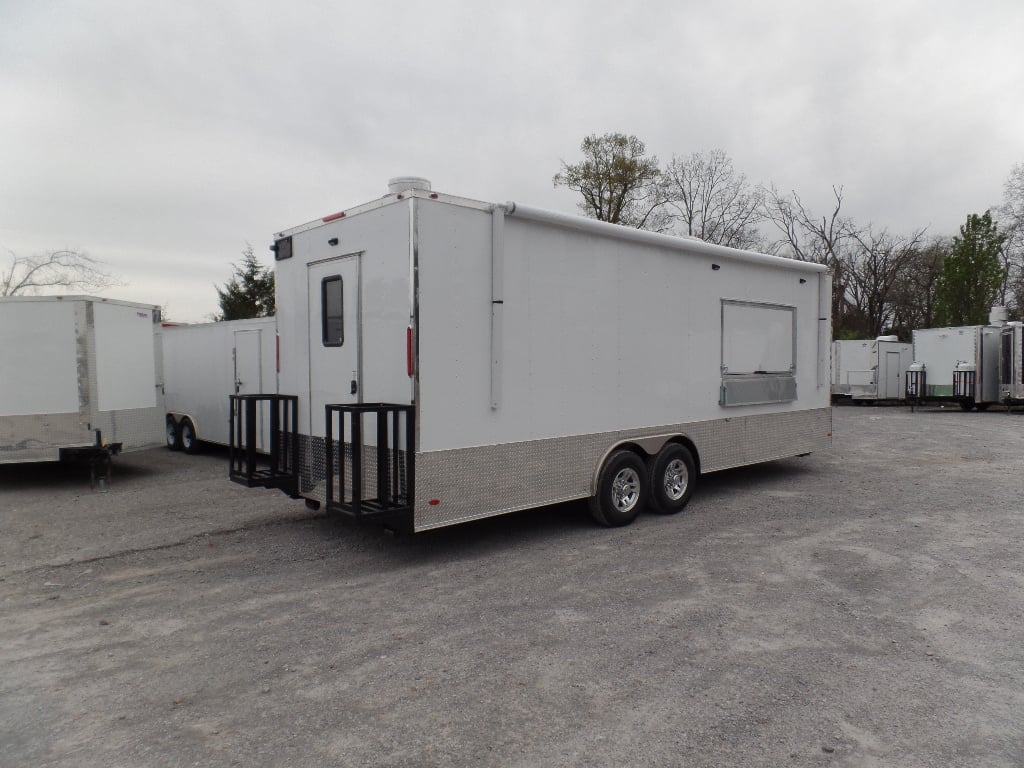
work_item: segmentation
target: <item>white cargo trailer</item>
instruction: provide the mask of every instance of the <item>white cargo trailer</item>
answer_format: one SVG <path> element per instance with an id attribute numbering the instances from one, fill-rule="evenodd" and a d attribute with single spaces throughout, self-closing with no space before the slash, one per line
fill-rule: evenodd
<path id="1" fill-rule="evenodd" d="M 183 325 L 165 324 L 160 331 L 162 353 L 166 440 L 168 448 L 194 453 L 199 450 L 202 442 L 229 445 L 230 394 L 277 393 L 277 369 L 275 317 Z M 258 411 L 256 450 L 262 452 L 269 450 L 269 426 L 263 413 Z"/>
<path id="2" fill-rule="evenodd" d="M 832 346 L 832 399 L 869 402 L 903 400 L 905 391 L 904 380 L 906 371 L 913 360 L 912 344 L 900 342 L 896 336 L 882 336 L 872 340 L 835 340 Z"/>
<path id="3" fill-rule="evenodd" d="M 918 329 L 913 331 L 913 350 L 914 361 L 907 373 L 906 399 L 918 404 L 930 401 L 944 401 L 957 402 L 965 411 L 976 407 L 982 411 L 999 400 L 999 362 L 1000 326 L 977 326 Z"/>
<path id="4" fill-rule="evenodd" d="M 1007 405 L 1024 405 L 1024 324 L 1018 321 L 1009 323 L 1001 329 L 1001 342 L 999 360 L 999 401 Z"/>
<path id="5" fill-rule="evenodd" d="M 394 180 L 388 195 L 278 234 L 275 242 L 281 394 L 234 397 L 231 477 L 249 485 L 272 486 L 357 517 L 398 516 L 418 531 L 574 499 L 590 498 L 595 519 L 609 525 L 629 524 L 647 504 L 659 512 L 677 512 L 688 502 L 699 474 L 808 453 L 831 445 L 831 413 L 829 401 L 830 280 L 822 266 L 666 236 L 508 203 L 492 204 L 432 192 L 423 179 Z M 260 464 L 244 435 L 260 402 L 272 403 L 277 412 L 270 462 Z"/>
<path id="6" fill-rule="evenodd" d="M 162 411 L 158 395 L 158 362 L 154 342 L 154 329 L 160 314 L 156 306 L 85 296 L 34 296 L 0 298 L 0 347 L 3 351 L 3 363 L 0 367 L 0 463 L 55 461 L 78 456 L 102 462 L 118 452 L 160 445 L 163 433 Z"/>

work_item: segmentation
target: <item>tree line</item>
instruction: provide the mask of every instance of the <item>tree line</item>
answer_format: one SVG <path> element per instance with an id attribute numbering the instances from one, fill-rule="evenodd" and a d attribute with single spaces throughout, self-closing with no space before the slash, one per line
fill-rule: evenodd
<path id="1" fill-rule="evenodd" d="M 721 149 L 673 157 L 663 167 L 638 137 L 619 133 L 587 136 L 580 145 L 583 159 L 575 163 L 563 162 L 552 183 L 580 193 L 579 209 L 597 220 L 828 265 L 833 281 L 833 331 L 835 338 L 869 338 L 893 333 L 908 341 L 914 328 L 986 324 L 992 304 L 1006 305 L 1011 317 L 1020 318 L 1024 312 L 1024 163 L 1015 165 L 1005 183 L 1003 203 L 979 213 L 969 213 L 957 236 L 929 235 L 924 227 L 904 234 L 853 219 L 843 211 L 844 189 L 834 185 L 829 209 L 823 213 L 811 211 L 796 191 L 782 192 L 773 184 L 755 184 L 733 166 L 731 158 Z"/>

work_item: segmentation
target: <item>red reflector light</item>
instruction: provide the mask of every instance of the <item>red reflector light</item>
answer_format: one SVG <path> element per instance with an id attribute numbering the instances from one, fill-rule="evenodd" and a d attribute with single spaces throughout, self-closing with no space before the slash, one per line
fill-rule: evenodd
<path id="1" fill-rule="evenodd" d="M 434 506 L 436 506 L 440 504 L 440 500 L 438 499 L 432 499 L 429 501 L 429 505 Z"/>
<path id="2" fill-rule="evenodd" d="M 324 223 L 332 221 L 345 217 L 345 212 L 340 212 L 324 217 L 322 220 Z"/>
<path id="3" fill-rule="evenodd" d="M 415 364 L 413 337 L 413 330 L 412 326 L 407 326 L 407 374 L 411 379 L 415 373 L 414 362 Z"/>

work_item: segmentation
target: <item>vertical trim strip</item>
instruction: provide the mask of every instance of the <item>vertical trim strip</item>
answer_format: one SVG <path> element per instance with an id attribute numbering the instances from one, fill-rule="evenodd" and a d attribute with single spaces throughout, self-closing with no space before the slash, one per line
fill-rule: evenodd
<path id="1" fill-rule="evenodd" d="M 504 224 L 505 208 L 496 205 L 492 210 L 491 275 L 491 299 L 492 303 L 491 324 L 491 355 L 490 366 L 491 372 L 490 383 L 491 409 L 497 409 L 500 405 L 502 393 L 501 382 L 503 323 L 504 240 Z"/>

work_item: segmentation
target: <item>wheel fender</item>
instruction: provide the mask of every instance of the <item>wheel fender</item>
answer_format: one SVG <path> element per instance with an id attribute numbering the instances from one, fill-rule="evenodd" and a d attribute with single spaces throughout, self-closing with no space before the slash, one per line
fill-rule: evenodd
<path id="1" fill-rule="evenodd" d="M 590 484 L 590 496 L 597 495 L 601 471 L 611 454 L 617 450 L 626 449 L 638 454 L 643 459 L 656 455 L 667 442 L 683 438 L 683 442 L 688 446 L 696 458 L 696 452 L 689 440 L 678 433 L 669 433 L 665 434 L 647 436 L 640 438 L 625 439 L 609 445 L 600 456 L 593 469 Z"/>
<path id="2" fill-rule="evenodd" d="M 191 413 L 174 413 L 176 423 L 180 423 L 182 419 L 187 418 L 191 421 L 195 434 L 195 438 L 198 440 L 202 440 L 202 432 L 200 420 Z"/>

